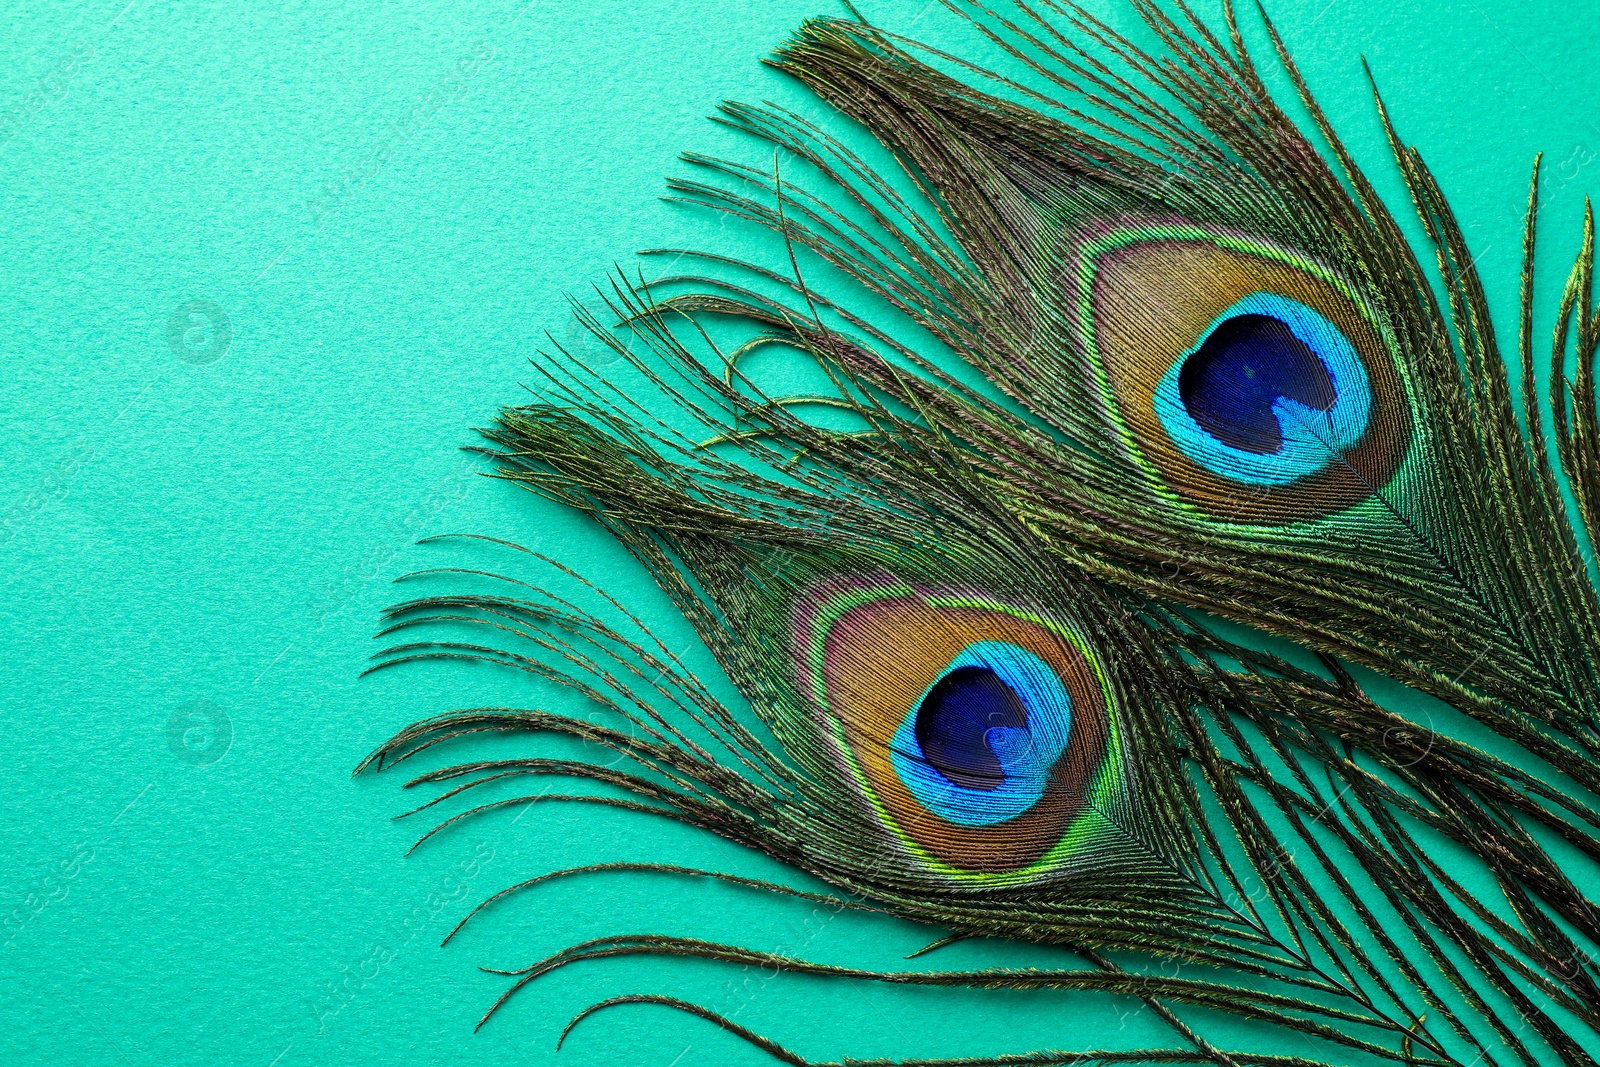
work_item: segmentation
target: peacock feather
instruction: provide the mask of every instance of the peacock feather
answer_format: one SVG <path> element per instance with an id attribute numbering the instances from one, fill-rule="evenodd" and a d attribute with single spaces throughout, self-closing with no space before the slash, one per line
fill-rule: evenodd
<path id="1" fill-rule="evenodd" d="M 726 105 L 720 120 L 771 148 L 771 166 L 689 155 L 702 176 L 673 182 L 675 195 L 770 229 L 783 250 L 776 264 L 673 249 L 703 267 L 649 282 L 621 275 L 579 319 L 613 358 L 596 362 L 552 344 L 538 402 L 502 409 L 485 448 L 501 477 L 587 514 L 646 566 L 716 659 L 735 692 L 721 698 L 625 607 L 599 593 L 595 611 L 534 583 L 417 598 L 390 609 L 385 666 L 437 657 L 492 660 L 574 689 L 609 719 L 500 707 L 453 712 L 406 728 L 362 765 L 381 768 L 472 737 L 568 737 L 605 756 L 477 759 L 424 772 L 412 784 L 451 783 L 441 800 L 488 783 L 554 776 L 606 787 L 589 794 L 518 793 L 462 810 L 439 828 L 491 809 L 560 798 L 667 816 L 719 834 L 827 882 L 824 894 L 722 872 L 628 862 L 539 874 L 484 903 L 601 869 L 705 876 L 932 924 L 940 940 L 1011 937 L 1057 947 L 1059 967 L 873 971 L 642 931 L 584 942 L 509 974 L 505 998 L 559 968 L 622 955 L 682 956 L 900 984 L 1098 992 L 1138 998 L 1171 1030 L 1170 1046 L 1088 1048 L 962 1059 L 961 1064 L 1213 1063 L 1233 1067 L 1341 1063 L 1594 1065 L 1600 1052 L 1600 608 L 1590 563 L 1600 512 L 1592 216 L 1559 306 L 1546 396 L 1536 386 L 1532 291 L 1539 167 L 1529 195 L 1515 377 L 1496 340 L 1473 259 L 1436 180 L 1378 107 L 1425 242 L 1415 249 L 1322 113 L 1264 14 L 1276 66 L 1311 120 L 1307 133 L 1274 100 L 1229 4 L 1220 35 L 1183 5 L 1130 0 L 1145 27 L 1140 44 L 1065 0 L 988 7 L 950 3 L 1016 73 L 1004 76 L 855 18 L 809 21 L 773 60 L 893 157 L 876 168 L 839 133 L 775 106 Z M 1389 709 L 1365 693 L 1352 663 L 1442 703 L 1439 723 Z M 771 393 L 749 361 L 774 350 L 814 370 L 825 392 Z M 660 1003 L 697 1014 L 790 1064 L 807 1062 L 770 1038 L 687 1000 L 641 994 L 596 1004 Z M 498 547 L 578 578 L 554 561 L 500 541 Z"/>

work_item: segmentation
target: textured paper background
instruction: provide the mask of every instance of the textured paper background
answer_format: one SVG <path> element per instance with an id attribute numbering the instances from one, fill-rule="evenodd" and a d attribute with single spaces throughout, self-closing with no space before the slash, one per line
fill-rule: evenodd
<path id="1" fill-rule="evenodd" d="M 0 10 L 0 302 L 5 373 L 0 383 L 0 692 L 6 705 L 0 828 L 0 1062 L 8 1064 L 547 1064 L 562 1022 L 587 1003 L 618 992 L 673 991 L 725 1012 L 813 1057 L 939 1055 L 1070 1046 L 1142 1021 L 1111 1001 L 875 987 L 680 963 L 615 961 L 552 976 L 474 1036 L 471 1025 L 504 985 L 477 966 L 519 966 L 579 938 L 644 930 L 722 937 L 836 961 L 889 966 L 931 936 L 911 925 L 846 916 L 822 924 L 806 908 L 728 890 L 621 877 L 551 889 L 440 951 L 437 942 L 473 899 L 560 864 L 638 858 L 780 873 L 720 841 L 613 813 L 557 809 L 470 826 L 406 858 L 418 828 L 386 821 L 408 804 L 392 778 L 350 780 L 355 762 L 400 724 L 455 706 L 527 699 L 523 682 L 491 671 L 418 670 L 360 679 L 378 609 L 399 595 L 388 581 L 408 569 L 488 559 L 411 545 L 426 534 L 467 529 L 539 546 L 622 592 L 676 641 L 689 639 L 641 576 L 575 519 L 484 478 L 457 447 L 527 380 L 525 359 L 545 329 L 570 337 L 562 303 L 641 247 L 703 238 L 717 223 L 656 199 L 680 149 L 727 144 L 702 118 L 720 98 L 801 97 L 756 61 L 808 13 L 838 13 L 820 0 L 246 3 L 12 0 Z M 1407 138 L 1419 144 L 1457 207 L 1503 329 L 1510 329 L 1526 171 L 1536 150 L 1548 153 L 1545 331 L 1555 271 L 1575 246 L 1583 194 L 1600 185 L 1593 0 L 1397 4 L 1383 0 L 1282 0 L 1270 6 L 1324 104 L 1387 192 L 1397 192 L 1357 60 L 1367 55 Z M 694 1019 L 639 1007 L 579 1029 L 559 1063 L 765 1063 L 759 1054 Z M 866 10 L 893 29 L 938 32 L 939 12 L 924 0 L 877 0 Z"/>

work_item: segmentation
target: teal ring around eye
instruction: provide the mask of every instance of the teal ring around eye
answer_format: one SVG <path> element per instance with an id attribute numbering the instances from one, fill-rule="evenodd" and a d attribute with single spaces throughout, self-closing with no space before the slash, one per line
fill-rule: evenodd
<path id="1" fill-rule="evenodd" d="M 1158 383 L 1153 396 L 1154 411 L 1173 443 L 1189 459 L 1213 473 L 1244 485 L 1283 486 L 1323 470 L 1340 454 L 1356 446 L 1367 432 L 1373 401 L 1368 375 L 1353 345 L 1332 322 L 1308 306 L 1273 293 L 1256 292 L 1241 299 L 1215 318 L 1190 349 L 1178 355 Z M 1179 391 L 1179 375 L 1184 363 L 1222 322 L 1241 315 L 1265 315 L 1284 323 L 1325 366 L 1334 385 L 1335 401 L 1326 412 L 1283 397 L 1273 406 L 1282 434 L 1282 446 L 1272 454 L 1260 454 L 1229 446 L 1204 430 L 1186 408 Z"/>
<path id="2" fill-rule="evenodd" d="M 1027 728 L 1002 727 L 989 730 L 987 740 L 1005 775 L 993 790 L 970 789 L 954 783 L 939 772 L 924 755 L 915 733 L 915 718 L 921 699 L 907 711 L 890 742 L 890 759 L 895 772 L 916 800 L 939 818 L 964 826 L 990 826 L 1018 816 L 1032 808 L 1044 795 L 1054 767 L 1069 744 L 1072 719 L 1072 699 L 1058 676 L 1041 658 L 1022 648 L 1006 642 L 975 642 L 956 656 L 939 677 L 963 667 L 982 667 L 993 671 L 1019 697 L 1027 711 Z"/>

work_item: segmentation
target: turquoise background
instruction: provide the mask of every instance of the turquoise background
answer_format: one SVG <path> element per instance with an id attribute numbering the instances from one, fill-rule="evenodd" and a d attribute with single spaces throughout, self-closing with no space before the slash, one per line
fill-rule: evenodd
<path id="1" fill-rule="evenodd" d="M 821 0 L 401 3 L 9 2 L 0 14 L 0 302 L 5 370 L 0 418 L 0 693 L 6 701 L 0 851 L 0 1063 L 189 1064 L 713 1064 L 769 1061 L 703 1023 L 657 1008 L 624 1009 L 580 1028 L 557 1061 L 553 1040 L 573 1011 L 616 992 L 669 991 L 708 1004 L 812 1057 L 950 1055 L 1069 1046 L 1149 1022 L 1112 1001 L 866 986 L 670 961 L 619 960 L 559 973 L 522 995 L 477 1036 L 471 1026 L 504 986 L 478 966 L 519 966 L 583 937 L 646 931 L 694 934 L 842 962 L 890 966 L 938 932 L 851 915 L 821 922 L 807 906 L 728 889 L 625 875 L 570 883 L 503 909 L 441 951 L 436 943 L 474 901 L 523 877 L 569 863 L 644 858 L 780 876 L 781 870 L 707 836 L 611 812 L 552 808 L 475 823 L 405 856 L 421 827 L 387 820 L 409 805 L 394 775 L 351 780 L 353 765 L 401 724 L 456 706 L 533 700 L 525 681 L 489 670 L 427 668 L 362 677 L 379 608 L 400 596 L 389 580 L 416 567 L 504 563 L 486 547 L 414 546 L 419 536 L 466 529 L 545 549 L 627 597 L 702 669 L 715 670 L 643 575 L 574 518 L 487 478 L 458 447 L 529 379 L 525 361 L 546 330 L 573 340 L 563 303 L 641 247 L 719 237 L 717 220 L 657 200 L 678 150 L 738 146 L 702 119 L 721 97 L 802 101 L 805 95 L 757 61 L 807 14 L 838 12 Z M 1390 0 L 1281 0 L 1270 7 L 1323 103 L 1398 209 L 1403 205 L 1357 61 L 1367 55 L 1406 137 L 1419 145 L 1453 200 L 1509 338 L 1527 168 L 1540 149 L 1548 166 L 1541 338 L 1600 158 L 1594 2 L 1394 3 Z M 925 0 L 875 0 L 865 10 L 888 27 L 944 41 L 949 18 Z M 990 958 L 958 945 L 941 964 Z"/>

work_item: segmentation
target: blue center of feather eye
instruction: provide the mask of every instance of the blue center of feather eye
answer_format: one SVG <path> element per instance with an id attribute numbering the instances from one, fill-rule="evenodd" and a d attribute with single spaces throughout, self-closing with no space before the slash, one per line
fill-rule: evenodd
<path id="1" fill-rule="evenodd" d="M 929 765 L 952 783 L 969 789 L 994 790 L 1003 783 L 1004 771 L 988 740 L 991 729 L 1027 727 L 1027 712 L 1019 696 L 990 668 L 970 665 L 946 673 L 925 696 L 915 714 L 915 736 Z"/>
<path id="2" fill-rule="evenodd" d="M 914 798 L 942 820 L 966 826 L 989 826 L 1023 814 L 1042 799 L 1054 768 L 1068 746 L 1073 702 L 1059 676 L 1038 656 L 1010 642 L 984 641 L 970 644 L 955 657 L 907 712 L 890 742 L 891 764 Z"/>
<path id="3" fill-rule="evenodd" d="M 1189 351 L 1178 354 L 1155 387 L 1152 399 L 1155 412 L 1173 444 L 1194 463 L 1231 481 L 1254 486 L 1284 486 L 1342 461 L 1343 454 L 1360 443 L 1367 431 L 1373 400 L 1367 371 L 1353 345 L 1330 320 L 1306 305 L 1274 293 L 1258 292 L 1242 298 L 1213 320 Z"/>
<path id="4" fill-rule="evenodd" d="M 1203 430 L 1222 443 L 1244 451 L 1265 455 L 1279 452 L 1284 441 L 1274 406 L 1281 398 L 1298 402 L 1308 408 L 1326 412 L 1337 399 L 1333 380 L 1327 368 L 1285 322 L 1266 314 L 1240 314 L 1224 320 L 1213 328 L 1199 347 L 1182 362 L 1177 384 L 1184 407 Z"/>

